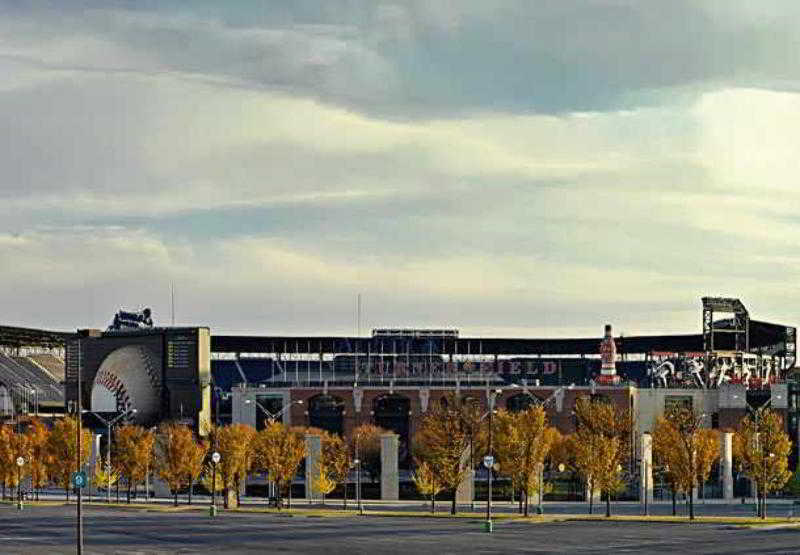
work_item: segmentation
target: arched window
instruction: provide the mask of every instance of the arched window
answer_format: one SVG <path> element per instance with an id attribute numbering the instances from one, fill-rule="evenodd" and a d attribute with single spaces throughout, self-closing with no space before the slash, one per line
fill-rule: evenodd
<path id="1" fill-rule="evenodd" d="M 541 403 L 539 399 L 528 393 L 520 393 L 509 398 L 506 403 L 506 407 L 509 412 L 521 412 L 527 410 L 530 406 L 537 405 Z"/>
<path id="2" fill-rule="evenodd" d="M 375 425 L 395 433 L 399 436 L 399 460 L 403 463 L 407 462 L 409 454 L 410 424 L 409 418 L 410 408 L 410 400 L 403 396 L 395 394 L 387 394 L 376 398 L 373 404 L 373 418 Z"/>
<path id="3" fill-rule="evenodd" d="M 308 405 L 309 425 L 341 436 L 343 432 L 344 408 L 344 401 L 340 398 L 332 395 L 320 394 L 311 398 Z"/>

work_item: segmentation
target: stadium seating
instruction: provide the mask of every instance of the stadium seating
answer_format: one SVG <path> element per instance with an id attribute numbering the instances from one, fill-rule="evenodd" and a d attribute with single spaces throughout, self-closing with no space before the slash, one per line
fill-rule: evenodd
<path id="1" fill-rule="evenodd" d="M 30 355 L 27 357 L 45 369 L 59 382 L 64 382 L 65 376 L 65 364 L 64 360 L 59 358 L 54 355 L 47 353 L 39 354 Z"/>
<path id="2" fill-rule="evenodd" d="M 11 357 L 0 353 L 0 383 L 4 384 L 13 393 L 14 387 L 37 391 L 35 395 L 40 402 L 45 401 L 64 402 L 64 387 L 51 375 L 41 367 L 24 357 Z"/>

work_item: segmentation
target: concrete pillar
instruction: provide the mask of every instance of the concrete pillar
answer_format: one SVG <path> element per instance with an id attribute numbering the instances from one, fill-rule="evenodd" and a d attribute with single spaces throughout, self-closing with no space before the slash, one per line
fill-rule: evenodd
<path id="1" fill-rule="evenodd" d="M 540 491 L 531 494 L 528 501 L 530 505 L 535 506 L 539 504 Z M 539 476 L 543 476 L 543 471 L 537 467 L 537 482 Z M 599 493 L 596 492 L 595 494 L 599 499 Z M 538 466 L 542 466 L 540 463 Z M 540 486 L 540 488 L 542 487 L 544 486 Z"/>
<path id="2" fill-rule="evenodd" d="M 593 502 L 596 507 L 599 504 L 601 499 L 601 493 L 599 487 L 595 486 L 593 494 Z M 590 491 L 589 482 L 587 481 L 585 485 L 586 495 L 586 502 L 589 503 L 589 496 L 591 495 Z"/>
<path id="3" fill-rule="evenodd" d="M 398 451 L 398 435 L 390 433 L 381 435 L 381 500 L 399 500 L 399 495 Z"/>
<path id="4" fill-rule="evenodd" d="M 464 504 L 471 503 L 474 498 L 474 477 L 475 473 L 474 468 L 470 468 L 470 449 L 468 447 L 462 456 L 461 463 L 462 467 L 467 469 L 462 481 L 459 485 L 456 491 L 456 500 L 457 504 Z"/>
<path id="5" fill-rule="evenodd" d="M 317 476 L 318 466 L 321 456 L 321 436 L 312 434 L 306 434 L 305 437 L 307 454 L 305 462 L 305 469 L 306 473 L 305 484 L 305 495 L 306 499 L 310 500 L 316 497 L 321 497 L 316 487 L 314 487 L 314 480 Z"/>
<path id="6" fill-rule="evenodd" d="M 721 464 L 723 488 L 723 497 L 725 500 L 732 501 L 734 497 L 733 470 L 732 443 L 733 445 L 733 433 L 729 432 L 722 432 L 721 445 Z"/>
<path id="7" fill-rule="evenodd" d="M 640 504 L 644 505 L 646 499 L 649 506 L 653 501 L 653 481 L 652 442 L 652 436 L 648 433 L 642 433 L 640 440 L 639 450 L 640 466 L 640 478 L 639 489 L 640 493 L 639 498 Z"/>
<path id="8" fill-rule="evenodd" d="M 95 472 L 98 464 L 102 465 L 103 457 L 100 448 L 100 440 L 102 436 L 98 434 L 92 434 L 91 452 L 90 455 L 89 465 L 87 469 L 88 481 L 88 490 L 90 501 L 94 490 L 96 492 L 96 476 Z"/>

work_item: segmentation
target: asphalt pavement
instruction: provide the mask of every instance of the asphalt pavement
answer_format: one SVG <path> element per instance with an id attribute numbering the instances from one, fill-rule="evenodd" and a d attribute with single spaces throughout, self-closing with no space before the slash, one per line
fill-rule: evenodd
<path id="1" fill-rule="evenodd" d="M 796 553 L 800 552 L 800 528 L 746 529 L 727 525 L 594 522 L 533 523 L 518 521 L 496 521 L 494 534 L 484 533 L 481 519 L 457 519 L 362 517 L 327 518 L 265 514 L 223 513 L 212 521 L 203 511 L 163 513 L 88 507 L 85 512 L 85 554 L 180 553 L 254 553 L 258 552 L 347 554 L 372 553 L 587 553 Z M 75 553 L 75 507 L 27 507 L 21 512 L 8 504 L 0 507 L 0 553 Z"/>

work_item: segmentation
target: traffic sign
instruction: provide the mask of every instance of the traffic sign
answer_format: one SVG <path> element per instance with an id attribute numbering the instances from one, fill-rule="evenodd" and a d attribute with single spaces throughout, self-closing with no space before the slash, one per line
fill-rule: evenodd
<path id="1" fill-rule="evenodd" d="M 72 473 L 71 479 L 72 483 L 75 488 L 84 488 L 87 484 L 87 474 L 83 471 L 79 471 L 81 472 L 76 472 Z"/>
<path id="2" fill-rule="evenodd" d="M 17 458 L 16 461 L 17 466 L 21 467 L 24 466 L 25 462 L 25 459 L 21 456 Z"/>
<path id="3" fill-rule="evenodd" d="M 221 455 L 217 452 L 214 452 L 211 457 L 212 462 L 215 464 L 219 463 L 221 459 Z"/>
<path id="4" fill-rule="evenodd" d="M 490 455 L 488 455 L 483 458 L 483 463 L 486 468 L 491 468 L 494 464 L 494 457 Z"/>

